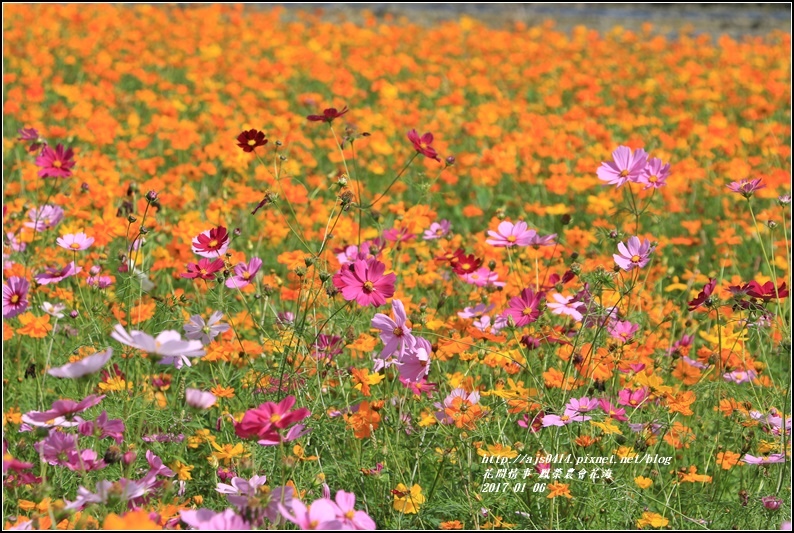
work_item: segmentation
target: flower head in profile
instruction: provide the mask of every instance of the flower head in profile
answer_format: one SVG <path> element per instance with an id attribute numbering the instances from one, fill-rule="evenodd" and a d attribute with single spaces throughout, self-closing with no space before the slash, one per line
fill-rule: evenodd
<path id="1" fill-rule="evenodd" d="M 693 311 L 699 307 L 704 304 L 709 305 L 711 297 L 715 288 L 716 288 L 717 280 L 712 278 L 703 288 L 697 296 L 692 301 L 688 302 L 688 307 L 690 311 Z"/>
<path id="2" fill-rule="evenodd" d="M 23 421 L 30 424 L 42 427 L 69 426 L 73 426 L 78 424 L 78 422 L 67 422 L 76 414 L 84 411 L 100 403 L 105 396 L 90 395 L 78 402 L 70 399 L 60 400 L 53 402 L 50 410 L 42 412 L 32 411 L 22 416 Z"/>
<path id="3" fill-rule="evenodd" d="M 342 524 L 337 518 L 337 513 L 338 509 L 333 502 L 324 498 L 316 500 L 307 507 L 304 503 L 297 499 L 293 499 L 289 508 L 283 504 L 279 504 L 279 508 L 282 515 L 285 519 L 296 524 L 301 530 L 335 530 L 344 529 Z"/>
<path id="4" fill-rule="evenodd" d="M 57 239 L 57 244 L 64 249 L 71 251 L 82 251 L 88 249 L 93 244 L 95 239 L 86 235 L 85 233 L 81 232 L 76 234 L 68 234 Z"/>
<path id="5" fill-rule="evenodd" d="M 408 132 L 407 137 L 412 143 L 417 152 L 428 158 L 441 162 L 439 156 L 435 149 L 431 145 L 434 139 L 433 134 L 429 132 L 425 133 L 420 137 L 416 130 L 414 128 Z"/>
<path id="6" fill-rule="evenodd" d="M 66 149 L 59 143 L 54 150 L 51 147 L 45 146 L 40 154 L 36 159 L 35 164 L 42 168 L 38 172 L 38 176 L 43 178 L 50 177 L 57 177 L 66 178 L 72 176 L 72 169 L 75 165 L 73 158 L 74 153 L 71 148 Z"/>
<path id="7" fill-rule="evenodd" d="M 3 304 L 3 318 L 12 318 L 22 313 L 28 308 L 29 304 L 28 298 L 29 282 L 24 277 L 13 276 L 9 278 L 7 283 L 3 284 L 2 292 Z"/>
<path id="8" fill-rule="evenodd" d="M 206 322 L 200 315 L 194 315 L 190 317 L 190 321 L 182 327 L 186 333 L 186 338 L 190 340 L 200 340 L 204 346 L 209 344 L 220 334 L 230 329 L 230 324 L 219 323 L 224 314 L 220 311 L 215 311 Z"/>
<path id="9" fill-rule="evenodd" d="M 655 249 L 647 239 L 643 243 L 637 236 L 631 236 L 625 245 L 623 242 L 618 243 L 619 254 L 613 254 L 614 262 L 622 269 L 628 271 L 646 266 L 650 260 L 650 255 Z"/>
<path id="10" fill-rule="evenodd" d="M 312 121 L 319 122 L 323 121 L 330 124 L 334 119 L 338 118 L 347 113 L 349 110 L 346 106 L 340 110 L 338 110 L 335 108 L 329 108 L 324 110 L 322 115 L 316 115 L 312 114 L 307 116 L 307 120 Z"/>
<path id="11" fill-rule="evenodd" d="M 82 271 L 82 267 L 77 267 L 74 262 L 70 262 L 64 267 L 59 269 L 58 267 L 48 267 L 45 272 L 37 274 L 34 277 L 37 282 L 42 285 L 57 283 Z"/>
<path id="12" fill-rule="evenodd" d="M 745 179 L 738 182 L 732 182 L 726 186 L 732 191 L 742 195 L 746 198 L 752 197 L 755 191 L 765 188 L 765 185 L 761 183 L 761 178 L 751 180 Z"/>
<path id="13" fill-rule="evenodd" d="M 255 437 L 262 446 L 276 445 L 282 442 L 288 442 L 297 438 L 307 432 L 302 424 L 295 426 L 288 431 L 284 437 L 279 432 L 311 415 L 311 412 L 306 408 L 300 408 L 290 412 L 297 399 L 293 396 L 288 396 L 278 403 L 267 402 L 247 411 L 240 422 L 235 425 L 235 432 L 238 437 L 246 439 Z"/>
<path id="14" fill-rule="evenodd" d="M 386 299 L 394 295 L 396 275 L 392 273 L 384 275 L 386 265 L 375 259 L 359 260 L 343 266 L 340 271 L 333 278 L 333 285 L 341 291 L 344 299 L 348 301 L 355 301 L 362 306 L 370 305 L 377 307 L 386 303 Z"/>
<path id="15" fill-rule="evenodd" d="M 212 393 L 199 390 L 200 389 L 186 388 L 186 401 L 189 406 L 199 409 L 208 409 L 214 405 L 217 399 Z"/>
<path id="16" fill-rule="evenodd" d="M 618 188 L 627 182 L 636 182 L 640 180 L 646 168 L 647 158 L 647 153 L 642 149 L 638 149 L 632 153 L 631 149 L 626 146 L 620 146 L 612 153 L 613 161 L 603 162 L 597 171 L 598 178 L 607 184 L 614 185 Z"/>
<path id="17" fill-rule="evenodd" d="M 46 146 L 46 142 L 35 128 L 22 128 L 18 130 L 19 136 L 17 140 L 31 142 L 28 148 L 29 153 L 33 153 L 39 150 L 42 146 Z"/>
<path id="18" fill-rule="evenodd" d="M 581 302 L 577 301 L 574 296 L 566 297 L 558 293 L 556 293 L 551 296 L 555 301 L 547 304 L 547 307 L 551 310 L 552 314 L 561 315 L 566 315 L 571 317 L 578 322 L 582 320 L 583 314 L 587 311 L 587 307 Z"/>
<path id="19" fill-rule="evenodd" d="M 197 509 L 195 510 L 180 510 L 180 517 L 183 522 L 192 528 L 198 530 L 212 530 L 216 531 L 231 530 L 252 530 L 251 525 L 238 515 L 231 509 L 227 509 L 221 512 L 217 512 L 209 509 Z"/>
<path id="20" fill-rule="evenodd" d="M 514 223 L 507 221 L 502 221 L 499 225 L 496 231 L 489 230 L 487 234 L 491 237 L 485 240 L 487 244 L 498 247 L 528 246 L 537 235 L 535 229 L 528 229 L 527 223 L 523 221 L 519 221 Z"/>
<path id="21" fill-rule="evenodd" d="M 237 137 L 238 145 L 245 153 L 253 152 L 258 147 L 266 145 L 268 141 L 265 137 L 265 134 L 261 131 L 254 129 L 244 131 Z"/>
<path id="22" fill-rule="evenodd" d="M 193 252 L 203 257 L 210 258 L 217 258 L 226 253 L 229 245 L 229 236 L 226 228 L 222 226 L 205 231 L 198 235 L 192 242 L 192 248 Z"/>
<path id="23" fill-rule="evenodd" d="M 72 363 L 68 363 L 60 367 L 50 369 L 47 374 L 61 378 L 76 379 L 99 371 L 112 357 L 112 348 L 107 348 L 105 351 L 94 354 Z"/>

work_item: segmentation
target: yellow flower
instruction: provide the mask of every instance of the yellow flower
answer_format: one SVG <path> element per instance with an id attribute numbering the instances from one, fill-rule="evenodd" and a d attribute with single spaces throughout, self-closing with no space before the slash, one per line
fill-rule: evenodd
<path id="1" fill-rule="evenodd" d="M 295 445 L 293 448 L 293 454 L 297 457 L 299 461 L 313 461 L 318 460 L 318 457 L 313 455 L 309 456 L 305 456 L 305 451 L 301 445 Z"/>
<path id="2" fill-rule="evenodd" d="M 421 486 L 415 483 L 410 490 L 401 482 L 392 492 L 395 497 L 393 504 L 394 509 L 405 514 L 417 514 L 419 508 L 425 501 L 425 496 L 421 494 Z"/>
<path id="3" fill-rule="evenodd" d="M 171 464 L 170 467 L 177 475 L 179 480 L 185 481 L 193 479 L 190 472 L 194 469 L 194 465 L 186 465 L 182 463 L 178 460 L 177 460 Z"/>
<path id="4" fill-rule="evenodd" d="M 217 461 L 222 461 L 226 464 L 229 464 L 230 460 L 239 456 L 242 457 L 246 457 L 250 456 L 242 444 L 238 443 L 234 445 L 230 444 L 225 444 L 222 446 L 218 445 L 215 441 L 209 442 L 217 451 L 212 454 L 211 458 Z"/>
<path id="5" fill-rule="evenodd" d="M 641 489 L 646 489 L 652 486 L 653 482 L 652 479 L 646 477 L 640 476 L 639 476 L 634 479 L 635 484 Z"/>
<path id="6" fill-rule="evenodd" d="M 667 526 L 670 521 L 657 513 L 649 512 L 644 512 L 641 518 L 637 520 L 636 524 L 637 528 L 641 529 L 647 526 L 655 528 L 659 528 Z"/>
<path id="7" fill-rule="evenodd" d="M 487 451 L 481 448 L 477 450 L 477 454 L 481 456 L 494 456 L 499 457 L 514 458 L 518 456 L 518 453 L 509 446 L 504 446 L 501 444 L 496 444 L 494 445 L 486 445 Z"/>

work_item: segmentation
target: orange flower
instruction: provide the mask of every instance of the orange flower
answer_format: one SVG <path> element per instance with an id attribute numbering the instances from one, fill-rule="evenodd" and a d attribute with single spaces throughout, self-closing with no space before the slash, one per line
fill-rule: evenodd
<path id="1" fill-rule="evenodd" d="M 164 528 L 150 519 L 148 511 L 142 509 L 135 511 L 129 512 L 121 516 L 111 512 L 105 519 L 103 523 L 103 529 L 108 530 L 160 530 Z"/>
<path id="2" fill-rule="evenodd" d="M 28 336 L 32 338 L 45 338 L 52 327 L 49 323 L 50 319 L 50 315 L 46 314 L 42 316 L 36 316 L 29 312 L 25 312 L 17 318 L 24 325 L 17 329 L 17 333 Z"/>
<path id="3" fill-rule="evenodd" d="M 739 461 L 741 454 L 729 451 L 724 452 L 719 452 L 717 455 L 717 459 L 716 463 L 720 466 L 725 470 L 730 470 L 734 466 L 738 464 L 745 464 Z"/>
<path id="4" fill-rule="evenodd" d="M 666 526 L 669 524 L 669 520 L 660 515 L 656 513 L 650 512 L 644 512 L 641 518 L 636 521 L 637 528 L 642 529 L 649 526 L 653 528 L 661 528 Z"/>
<path id="5" fill-rule="evenodd" d="M 452 521 L 445 521 L 440 523 L 440 530 L 454 530 L 463 529 L 465 525 L 458 520 L 454 520 Z"/>
<path id="6" fill-rule="evenodd" d="M 688 472 L 684 469 L 677 473 L 679 478 L 678 481 L 679 483 L 690 482 L 700 482 L 709 483 L 712 481 L 712 477 L 707 475 L 701 474 L 697 474 L 697 466 L 692 465 L 694 466 L 690 466 Z"/>
<path id="7" fill-rule="evenodd" d="M 571 500 L 573 497 L 569 489 L 569 485 L 556 481 L 548 485 L 549 493 L 547 498 L 551 499 L 555 498 L 559 496 L 563 496 Z"/>
<path id="8" fill-rule="evenodd" d="M 353 415 L 345 414 L 344 418 L 349 427 L 354 430 L 354 436 L 361 439 L 370 437 L 372 431 L 378 428 L 381 418 L 380 414 L 373 410 L 368 401 L 363 401 L 359 406 L 358 410 Z"/>

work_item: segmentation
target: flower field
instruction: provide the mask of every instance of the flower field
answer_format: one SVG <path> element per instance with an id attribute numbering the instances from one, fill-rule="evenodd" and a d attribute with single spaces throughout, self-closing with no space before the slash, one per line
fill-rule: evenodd
<path id="1" fill-rule="evenodd" d="M 791 241 L 791 34 L 740 39 L 683 33 L 675 41 L 658 35 L 649 23 L 600 33 L 581 27 L 562 33 L 552 25 L 488 27 L 469 17 L 430 26 L 369 16 L 360 24 L 325 20 L 321 14 L 226 6 L 9 5 L 4 8 L 3 263 L 3 524 L 19 529 L 790 529 L 791 505 Z"/>

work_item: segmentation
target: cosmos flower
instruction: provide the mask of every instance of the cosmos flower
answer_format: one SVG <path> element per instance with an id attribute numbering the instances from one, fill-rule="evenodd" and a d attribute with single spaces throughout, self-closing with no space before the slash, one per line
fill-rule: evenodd
<path id="1" fill-rule="evenodd" d="M 196 340 L 183 341 L 179 332 L 171 330 L 161 332 L 156 338 L 143 332 L 134 330 L 129 333 L 118 323 L 111 334 L 112 338 L 123 344 L 161 357 L 160 364 L 173 365 L 178 369 L 184 365 L 191 366 L 189 358 L 203 356 L 205 352 L 201 342 Z"/>
<path id="2" fill-rule="evenodd" d="M 537 235 L 535 229 L 528 229 L 527 223 L 523 221 L 519 221 L 514 223 L 507 221 L 502 221 L 498 226 L 497 231 L 488 230 L 488 234 L 490 238 L 486 239 L 486 243 L 498 247 L 528 246 Z"/>
<path id="3" fill-rule="evenodd" d="M 25 226 L 33 229 L 38 232 L 53 228 L 64 218 L 64 210 L 58 206 L 49 205 L 45 205 L 38 208 L 33 208 L 28 211 L 28 218 L 32 221 L 24 223 Z"/>
<path id="4" fill-rule="evenodd" d="M 40 154 L 36 159 L 35 164 L 42 168 L 38 172 L 38 176 L 43 178 L 50 177 L 57 177 L 66 178 L 72 175 L 72 169 L 75 165 L 75 162 L 72 158 L 74 154 L 72 148 L 66 149 L 59 143 L 54 150 L 51 147 L 45 146 Z"/>
<path id="5" fill-rule="evenodd" d="M 756 191 L 766 187 L 761 181 L 761 177 L 753 180 L 745 179 L 738 182 L 732 182 L 726 186 L 732 191 L 742 195 L 746 198 L 750 198 Z"/>
<path id="6" fill-rule="evenodd" d="M 48 267 L 45 272 L 34 275 L 34 279 L 41 285 L 45 285 L 59 282 L 67 278 L 75 275 L 83 270 L 82 267 L 77 267 L 73 261 L 60 269 L 57 267 Z"/>
<path id="7" fill-rule="evenodd" d="M 57 244 L 64 249 L 71 251 L 82 251 L 88 249 L 93 244 L 95 239 L 92 237 L 88 237 L 85 233 L 81 232 L 76 234 L 68 234 L 56 240 Z"/>
<path id="8" fill-rule="evenodd" d="M 656 158 L 649 159 L 645 168 L 638 179 L 638 183 L 644 184 L 646 189 L 652 188 L 656 189 L 666 185 L 666 181 L 670 174 L 670 163 L 664 165 L 660 159 Z"/>
<path id="9" fill-rule="evenodd" d="M 512 317 L 514 322 L 515 327 L 522 327 L 536 321 L 540 315 L 540 311 L 539 307 L 541 300 L 545 295 L 543 292 L 535 293 L 531 287 L 527 287 L 521 292 L 519 296 L 513 297 L 509 302 L 509 306 L 503 313 L 504 318 Z"/>
<path id="10" fill-rule="evenodd" d="M 48 371 L 49 375 L 60 378 L 76 379 L 97 372 L 111 359 L 113 351 L 112 348 L 108 348 L 104 351 L 93 354 L 73 363 L 69 363 L 57 368 L 53 368 Z"/>
<path id="11" fill-rule="evenodd" d="M 436 151 L 431 145 L 434 139 L 433 134 L 428 132 L 424 134 L 420 137 L 416 130 L 414 128 L 408 132 L 407 137 L 412 143 L 417 152 L 428 158 L 433 159 L 440 162 L 440 159 Z"/>
<path id="12" fill-rule="evenodd" d="M 341 268 L 340 272 L 333 277 L 333 283 L 336 288 L 341 290 L 343 298 L 348 301 L 355 301 L 362 306 L 370 305 L 377 307 L 386 303 L 386 298 L 392 297 L 395 289 L 394 284 L 397 276 L 393 273 L 384 275 L 386 265 L 374 259 L 370 259 L 366 261 L 358 260 Z"/>
<path id="13" fill-rule="evenodd" d="M 412 349 L 416 342 L 415 338 L 411 333 L 411 328 L 406 326 L 407 318 L 403 304 L 399 299 L 392 300 L 392 309 L 395 321 L 381 313 L 377 313 L 373 318 L 371 322 L 371 326 L 380 330 L 380 337 L 384 345 L 380 358 L 386 358 L 393 354 L 398 353 L 400 357 L 404 355 L 406 351 Z"/>
<path id="14" fill-rule="evenodd" d="M 335 108 L 329 108 L 324 110 L 322 115 L 308 115 L 306 120 L 318 122 L 322 121 L 326 122 L 330 124 L 334 119 L 338 118 L 347 113 L 349 110 L 346 105 L 343 109 L 339 110 Z"/>
<path id="15" fill-rule="evenodd" d="M 257 147 L 266 145 L 268 141 L 265 137 L 264 132 L 254 129 L 250 129 L 252 130 L 244 131 L 237 137 L 238 145 L 243 151 L 249 153 L 254 151 Z"/>
<path id="16" fill-rule="evenodd" d="M 187 263 L 187 272 L 179 274 L 182 278 L 191 279 L 200 278 L 206 280 L 211 280 L 215 278 L 214 274 L 224 269 L 225 265 L 223 260 L 219 258 L 214 260 L 207 258 L 202 258 L 196 263 Z"/>
<path id="17" fill-rule="evenodd" d="M 248 264 L 242 263 L 238 263 L 234 268 L 234 275 L 225 281 L 225 285 L 232 289 L 245 287 L 249 285 L 260 269 L 263 263 L 261 259 L 257 257 L 252 257 Z"/>
<path id="18" fill-rule="evenodd" d="M 451 223 L 447 220 L 440 220 L 442 221 L 432 223 L 429 229 L 425 230 L 423 237 L 424 240 L 433 240 L 445 237 L 449 232 L 451 228 Z"/>
<path id="19" fill-rule="evenodd" d="M 251 525 L 238 515 L 232 509 L 227 509 L 221 512 L 217 512 L 209 509 L 197 509 L 195 510 L 180 510 L 180 517 L 183 522 L 192 528 L 199 530 L 213 530 L 217 531 L 226 530 L 252 530 Z"/>
<path id="20" fill-rule="evenodd" d="M 638 149 L 632 153 L 631 149 L 626 146 L 620 146 L 612 153 L 613 161 L 607 162 L 603 162 L 597 171 L 598 178 L 607 184 L 614 185 L 618 188 L 629 181 L 636 182 L 640 179 L 646 167 L 647 159 L 647 153 L 642 149 Z"/>
<path id="21" fill-rule="evenodd" d="M 208 409 L 214 405 L 217 399 L 212 393 L 190 388 L 186 388 L 186 401 L 189 406 L 199 409 Z"/>
<path id="22" fill-rule="evenodd" d="M 231 326 L 229 324 L 219 323 L 224 314 L 220 311 L 215 311 L 206 322 L 200 315 L 194 315 L 190 317 L 190 321 L 182 327 L 186 333 L 185 337 L 190 340 L 200 340 L 204 346 L 209 344 L 220 334 L 229 330 Z"/>
<path id="23" fill-rule="evenodd" d="M 27 298 L 29 287 L 29 282 L 23 277 L 12 276 L 8 280 L 7 284 L 3 284 L 2 292 L 3 304 L 3 318 L 12 318 L 24 312 L 29 307 L 29 302 Z"/>
<path id="24" fill-rule="evenodd" d="M 613 258 L 616 264 L 622 269 L 628 271 L 646 266 L 650 259 L 650 255 L 655 249 L 647 239 L 641 243 L 638 237 L 632 235 L 628 240 L 626 245 L 622 242 L 618 243 L 619 254 L 613 254 Z"/>
<path id="25" fill-rule="evenodd" d="M 229 236 L 226 228 L 222 226 L 207 230 L 198 235 L 192 242 L 192 248 L 193 252 L 203 257 L 210 258 L 219 258 L 225 254 L 229 245 Z"/>

